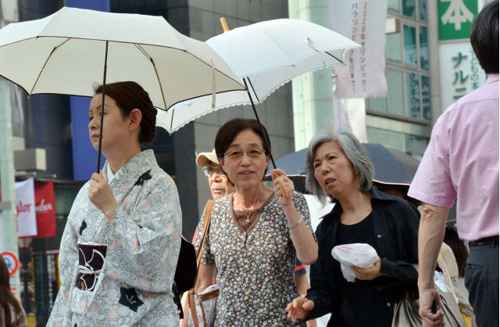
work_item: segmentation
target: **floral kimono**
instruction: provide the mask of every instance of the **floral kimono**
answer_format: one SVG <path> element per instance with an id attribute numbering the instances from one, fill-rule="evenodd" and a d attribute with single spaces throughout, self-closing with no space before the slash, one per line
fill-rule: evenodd
<path id="1" fill-rule="evenodd" d="M 91 203 L 88 196 L 88 181 L 80 190 L 74 202 L 67 221 L 60 247 L 60 263 L 61 286 L 47 326 L 59 327 L 112 326 L 178 326 L 178 316 L 171 289 L 179 252 L 181 239 L 181 212 L 177 189 L 172 179 L 159 167 L 151 149 L 138 154 L 126 163 L 109 182 L 110 186 L 119 205 L 114 219 L 110 224 L 102 212 Z M 102 171 L 107 171 L 107 165 Z"/>

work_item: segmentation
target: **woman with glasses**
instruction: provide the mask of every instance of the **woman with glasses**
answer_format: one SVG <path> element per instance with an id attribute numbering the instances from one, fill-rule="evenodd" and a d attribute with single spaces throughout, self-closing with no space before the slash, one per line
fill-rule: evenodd
<path id="1" fill-rule="evenodd" d="M 205 215 L 205 211 L 210 207 L 209 203 L 213 201 L 221 198 L 233 192 L 234 190 L 234 186 L 223 172 L 218 160 L 214 149 L 213 151 L 199 153 L 196 157 L 196 164 L 203 172 L 207 179 L 212 200 L 208 200 L 203 211 L 203 216 Z M 202 219 L 201 218 L 193 237 L 193 244 L 198 252 L 203 231 L 202 227 Z"/>
<path id="2" fill-rule="evenodd" d="M 205 152 L 199 153 L 196 157 L 196 165 L 202 170 L 204 174 L 207 178 L 211 196 L 214 201 L 234 191 L 234 187 L 232 183 L 228 181 L 227 177 L 222 170 L 216 155 L 215 149 L 210 152 Z"/>
<path id="3" fill-rule="evenodd" d="M 284 309 L 287 303 L 297 294 L 294 282 L 293 269 L 296 257 L 306 264 L 312 264 L 317 259 L 317 245 L 312 232 L 307 205 L 303 196 L 295 192 L 292 181 L 279 169 L 273 170 L 273 189 L 268 187 L 262 182 L 269 162 L 271 150 L 268 133 L 255 119 L 236 119 L 228 122 L 219 129 L 215 142 L 215 150 L 222 169 L 230 182 L 234 185 L 235 191 L 229 196 L 216 200 L 212 209 L 211 220 L 206 246 L 202 248 L 202 262 L 199 273 L 199 290 L 205 289 L 215 277 L 221 288 L 218 300 L 215 326 L 306 326 L 287 321 Z"/>
<path id="4" fill-rule="evenodd" d="M 196 157 L 196 164 L 203 172 L 207 179 L 211 197 L 206 203 L 199 223 L 195 230 L 192 241 L 192 246 L 194 246 L 195 253 L 197 254 L 199 250 L 203 236 L 203 221 L 210 213 L 213 201 L 233 192 L 234 189 L 232 184 L 228 180 L 221 168 L 214 150 L 210 152 L 201 152 Z M 188 295 L 186 291 L 181 297 L 182 288 L 181 290 L 176 289 L 176 301 L 179 301 L 180 308 L 180 327 L 188 326 L 188 322 L 184 315 L 189 312 Z M 210 283 L 210 285 L 215 284 L 215 277 Z M 179 271 L 181 274 L 185 276 L 186 272 Z"/>

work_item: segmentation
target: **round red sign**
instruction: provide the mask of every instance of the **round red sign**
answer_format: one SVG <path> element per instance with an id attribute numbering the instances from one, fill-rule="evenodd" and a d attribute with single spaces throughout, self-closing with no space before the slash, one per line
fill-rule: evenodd
<path id="1" fill-rule="evenodd" d="M 10 276 L 12 276 L 16 273 L 18 269 L 20 264 L 19 261 L 14 253 L 10 252 L 2 252 L 0 254 L 3 258 L 7 266 L 9 273 Z"/>

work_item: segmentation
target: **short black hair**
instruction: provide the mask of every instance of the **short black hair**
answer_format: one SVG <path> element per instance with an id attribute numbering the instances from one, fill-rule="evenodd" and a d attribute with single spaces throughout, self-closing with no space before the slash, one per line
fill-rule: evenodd
<path id="1" fill-rule="evenodd" d="M 499 26 L 499 2 L 496 0 L 485 5 L 474 21 L 470 38 L 471 44 L 482 68 L 484 69 L 487 74 L 499 74 L 499 36 L 498 32 Z"/>
<path id="2" fill-rule="evenodd" d="M 150 143 L 154 140 L 155 131 L 157 110 L 154 107 L 148 93 L 137 83 L 132 81 L 125 81 L 121 82 L 117 82 L 104 85 L 100 85 L 95 89 L 95 94 L 104 94 L 115 100 L 116 103 L 123 117 L 128 117 L 131 111 L 136 108 L 140 110 L 142 114 L 142 119 L 140 125 L 139 143 Z"/>
<path id="3" fill-rule="evenodd" d="M 266 128 L 255 119 L 243 119 L 237 118 L 227 122 L 221 127 L 217 133 L 215 141 L 215 146 L 216 154 L 219 160 L 223 158 L 227 150 L 236 137 L 242 132 L 246 130 L 252 130 L 261 140 L 265 154 L 269 157 L 271 154 L 271 145 L 269 136 Z"/>

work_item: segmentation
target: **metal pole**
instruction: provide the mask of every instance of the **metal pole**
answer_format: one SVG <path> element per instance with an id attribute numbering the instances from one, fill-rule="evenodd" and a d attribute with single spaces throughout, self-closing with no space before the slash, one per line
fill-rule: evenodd
<path id="1" fill-rule="evenodd" d="M 18 252 L 17 222 L 15 210 L 15 176 L 14 161 L 12 141 L 12 133 L 11 106 L 9 93 L 10 89 L 7 81 L 0 79 L 0 176 L 1 192 L 0 221 L 0 253 L 9 252 L 14 255 L 17 261 L 19 257 Z M 10 279 L 11 287 L 18 296 L 20 293 L 20 288 L 19 269 Z"/>
<path id="2" fill-rule="evenodd" d="M 105 43 L 105 52 L 104 65 L 103 80 L 102 87 L 103 85 L 102 100 L 101 108 L 100 125 L 99 141 L 98 150 L 98 154 L 97 167 L 96 172 L 98 173 L 100 172 L 101 160 L 102 143 L 103 133 L 104 116 L 105 96 L 107 71 L 107 67 L 108 51 L 109 43 L 107 40 Z"/>
<path id="3" fill-rule="evenodd" d="M 438 37 L 438 10 L 436 1 L 429 1 L 427 9 L 428 33 L 428 45 L 430 58 L 431 98 L 432 114 L 434 123 L 442 112 L 441 105 L 441 98 L 440 71 L 439 67 L 440 67 L 439 59 L 440 45 Z"/>
<path id="4" fill-rule="evenodd" d="M 243 81 L 246 88 L 247 93 L 251 103 L 252 109 L 256 118 L 257 122 L 262 126 L 264 127 L 260 120 L 257 112 L 251 95 L 249 89 L 248 85 L 245 78 L 244 77 Z M 277 167 L 274 159 L 272 154 L 271 152 L 270 157 L 271 161 L 274 169 L 278 168 Z M 267 139 L 268 143 L 270 144 L 270 139 Z"/>

